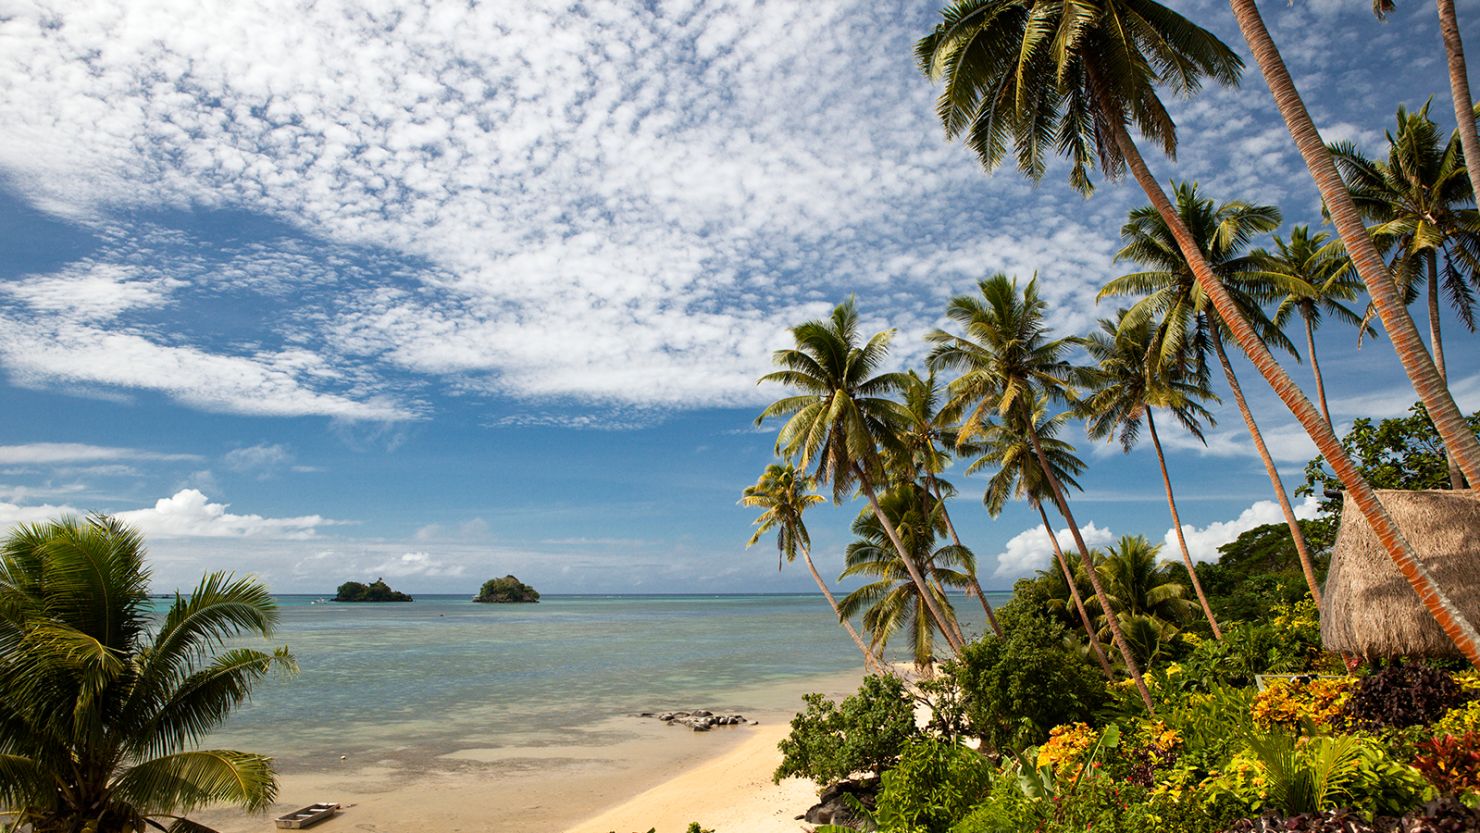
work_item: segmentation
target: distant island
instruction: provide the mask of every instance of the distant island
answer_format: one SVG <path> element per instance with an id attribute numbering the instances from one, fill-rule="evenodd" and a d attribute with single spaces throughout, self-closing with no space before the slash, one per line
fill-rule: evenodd
<path id="1" fill-rule="evenodd" d="M 413 597 L 407 594 L 393 590 L 382 579 L 378 579 L 369 585 L 353 581 L 346 582 L 339 586 L 336 597 L 332 601 L 341 602 L 413 602 Z"/>
<path id="2" fill-rule="evenodd" d="M 538 603 L 540 595 L 534 588 L 521 582 L 511 574 L 500 578 L 491 579 L 483 584 L 478 596 L 473 601 L 481 603 Z"/>

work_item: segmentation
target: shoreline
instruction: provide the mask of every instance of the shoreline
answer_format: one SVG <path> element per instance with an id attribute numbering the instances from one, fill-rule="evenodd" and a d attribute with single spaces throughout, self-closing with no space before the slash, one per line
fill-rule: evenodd
<path id="1" fill-rule="evenodd" d="M 741 712 L 760 723 L 698 732 L 635 716 L 614 716 L 570 731 L 570 743 L 462 748 L 410 764 L 393 758 L 285 768 L 279 775 L 279 799 L 264 815 L 219 808 L 191 815 L 221 833 L 259 833 L 273 828 L 272 817 L 317 801 L 341 802 L 343 811 L 314 829 L 328 831 L 353 829 L 370 833 L 407 833 L 434 830 L 450 833 L 526 833 L 530 831 L 566 831 L 572 833 L 640 833 L 656 826 L 659 833 L 683 833 L 690 820 L 725 833 L 784 833 L 801 829 L 795 818 L 815 800 L 815 786 L 795 778 L 774 786 L 769 777 L 781 758 L 775 744 L 786 735 L 803 693 L 820 690 L 834 697 L 854 690 L 863 673 L 856 669 L 717 693 L 707 702 L 675 706 Z"/>

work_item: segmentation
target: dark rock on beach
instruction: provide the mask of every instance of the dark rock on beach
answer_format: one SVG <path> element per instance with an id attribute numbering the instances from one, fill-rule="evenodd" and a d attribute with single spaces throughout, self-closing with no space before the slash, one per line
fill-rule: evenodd
<path id="1" fill-rule="evenodd" d="M 643 712 L 638 717 L 653 718 L 671 725 L 685 726 L 695 731 L 708 731 L 717 726 L 746 725 L 756 725 L 756 721 L 749 721 L 741 714 L 716 714 L 707 710 Z"/>

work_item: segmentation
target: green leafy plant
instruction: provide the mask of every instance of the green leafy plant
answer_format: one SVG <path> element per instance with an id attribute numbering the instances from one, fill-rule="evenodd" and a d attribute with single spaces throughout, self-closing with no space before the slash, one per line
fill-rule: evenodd
<path id="1" fill-rule="evenodd" d="M 993 767 L 980 753 L 962 746 L 923 737 L 912 740 L 905 748 L 897 766 L 882 774 L 876 817 L 882 829 L 904 833 L 944 833 L 970 810 L 971 806 L 981 799 L 992 782 Z"/>
<path id="2" fill-rule="evenodd" d="M 1279 731 L 1264 735 L 1251 735 L 1246 753 L 1235 757 L 1225 771 L 1209 785 L 1216 791 L 1233 796 L 1252 814 L 1271 809 L 1284 814 L 1315 813 L 1346 807 L 1357 810 L 1369 817 L 1402 814 L 1422 802 L 1430 790 L 1418 771 L 1395 760 L 1372 738 L 1356 735 L 1300 737 L 1292 733 Z"/>
<path id="3" fill-rule="evenodd" d="M 879 773 L 893 765 L 908 741 L 920 734 L 915 724 L 913 705 L 898 677 L 873 675 L 865 678 L 858 692 L 837 703 L 818 693 L 804 695 L 805 709 L 791 720 L 791 733 L 778 744 L 784 759 L 773 774 L 774 782 L 792 776 L 804 777 L 824 786 L 844 780 L 858 773 Z"/>

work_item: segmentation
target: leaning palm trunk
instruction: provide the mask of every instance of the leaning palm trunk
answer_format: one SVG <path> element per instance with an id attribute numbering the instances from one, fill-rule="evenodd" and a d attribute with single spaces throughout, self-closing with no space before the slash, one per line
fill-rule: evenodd
<path id="1" fill-rule="evenodd" d="M 1321 413 L 1328 426 L 1332 425 L 1323 379 L 1319 365 L 1313 334 L 1313 323 L 1310 313 L 1302 307 L 1302 316 L 1309 355 Z"/>
<path id="2" fill-rule="evenodd" d="M 854 466 L 860 486 L 871 506 L 873 511 L 894 547 L 926 605 L 932 619 L 953 651 L 959 652 L 963 646 L 957 638 L 931 591 L 931 587 L 905 548 L 895 526 L 882 509 L 872 485 L 865 472 L 860 467 Z"/>
<path id="3" fill-rule="evenodd" d="M 1465 58 L 1453 0 L 1437 0 L 1437 5 L 1441 34 L 1445 47 L 1454 109 L 1462 148 L 1469 177 L 1473 187 L 1480 189 L 1480 136 L 1478 136 L 1473 100 L 1469 88 Z"/>
<path id="4" fill-rule="evenodd" d="M 1154 423 L 1153 409 L 1148 407 L 1144 410 L 1148 429 L 1159 464 L 1174 530 L 1182 557 L 1197 598 L 1216 640 L 1222 641 L 1223 635 L 1204 592 L 1198 577 L 1185 540 L 1164 455 Z"/>
<path id="5" fill-rule="evenodd" d="M 1337 170 L 1328 149 L 1321 138 L 1260 15 L 1255 0 L 1230 0 L 1231 7 L 1289 130 L 1306 163 L 1357 272 L 1365 284 L 1397 354 L 1413 386 L 1424 403 L 1447 450 L 1452 453 L 1465 477 L 1472 483 L 1480 483 L 1480 440 L 1472 433 L 1422 342 L 1420 335 Z M 1358 499 L 1358 506 L 1377 506 L 1376 497 Z M 1391 540 L 1411 556 L 1411 550 L 1400 536 Z M 1474 127 L 1473 114 L 1460 122 Z M 1474 640 L 1474 629 L 1465 622 L 1465 629 Z M 1386 521 L 1381 529 L 1397 529 Z M 1474 653 L 1473 659 L 1480 663 L 1480 653 Z M 1333 452 L 1340 446 L 1336 443 L 1329 446 Z M 1379 531 L 1385 543 L 1390 538 Z M 1333 458 L 1322 449 L 1329 462 Z"/>
<path id="6" fill-rule="evenodd" d="M 969 573 L 970 587 L 979 599 L 989 624 L 995 635 L 999 638 L 1003 636 L 1003 631 L 997 621 L 992 607 L 985 597 L 985 593 L 980 584 L 974 568 Z M 928 479 L 931 487 L 931 491 L 941 509 L 943 518 L 952 541 L 958 548 L 963 546 L 951 519 L 940 489 L 939 482 L 931 475 Z"/>
<path id="7" fill-rule="evenodd" d="M 1155 715 L 1155 707 L 1139 667 L 1121 630 L 1121 626 L 1105 593 L 1085 542 L 1065 498 L 1061 485 L 1053 472 L 1034 430 L 1030 429 L 1027 433 L 1040 466 L 1052 491 L 1056 504 L 1069 527 L 1087 574 L 1102 610 L 1106 612 L 1112 639 L 1120 653 L 1133 680 L 1149 712 Z"/>
<path id="8" fill-rule="evenodd" d="M 1056 535 L 1040 500 L 1033 503 L 1039 512 L 1057 561 L 1065 578 L 1072 599 L 1087 637 L 1090 648 L 1107 679 L 1114 679 L 1114 671 L 1104 652 L 1086 609 L 1072 571 L 1062 550 L 1057 541 Z"/>
<path id="9" fill-rule="evenodd" d="M 1428 260 L 1427 303 L 1431 350 L 1439 377 L 1447 382 L 1447 373 L 1442 338 L 1438 295 L 1439 289 L 1437 273 L 1437 255 L 1430 251 Z M 1453 455 L 1446 449 L 1446 459 L 1451 489 L 1464 489 L 1464 478 Z"/>
<path id="10" fill-rule="evenodd" d="M 1290 504 L 1280 475 L 1250 409 L 1223 344 L 1221 332 L 1215 325 L 1212 340 L 1227 382 L 1266 471 L 1296 549 L 1312 598 L 1319 608 L 1321 596 L 1312 561 L 1305 538 Z M 1329 432 L 1331 425 L 1323 420 L 1323 424 Z"/>
<path id="11" fill-rule="evenodd" d="M 1234 335 L 1238 343 L 1275 392 L 1298 419 L 1341 481 L 1400 571 L 1444 631 L 1471 663 L 1480 668 L 1480 635 L 1439 586 L 1376 497 L 1374 491 L 1345 452 L 1330 426 L 1275 360 L 1213 272 L 1159 184 L 1151 174 L 1123 123 L 1117 121 L 1110 124 L 1114 139 L 1137 180 L 1173 234 L 1196 279 Z M 1391 280 L 1368 281 L 1369 289 L 1375 297 L 1378 289 L 1393 290 Z M 1252 6 L 1252 0 L 1232 0 L 1236 11 Z M 1455 405 L 1440 381 L 1440 388 L 1451 409 Z M 1415 333 L 1412 321 L 1400 307 L 1410 333 Z M 1371 243 L 1363 229 L 1361 238 L 1370 249 Z M 1473 434 L 1469 434 L 1470 445 L 1480 448 Z M 1222 355 L 1217 329 L 1213 340 Z M 1347 207 L 1352 203 L 1343 186 Z M 1240 25 L 1245 25 L 1245 14 L 1240 14 Z M 1399 339 L 1389 328 L 1396 346 Z M 1265 67 L 1266 79 L 1272 70 Z"/>
<path id="12" fill-rule="evenodd" d="M 835 598 L 821 576 L 810 556 L 809 548 L 802 547 L 802 555 L 809 571 L 841 624 L 863 654 L 866 668 L 872 673 L 884 673 L 880 662 L 861 638 L 849 619 L 842 614 Z"/>

